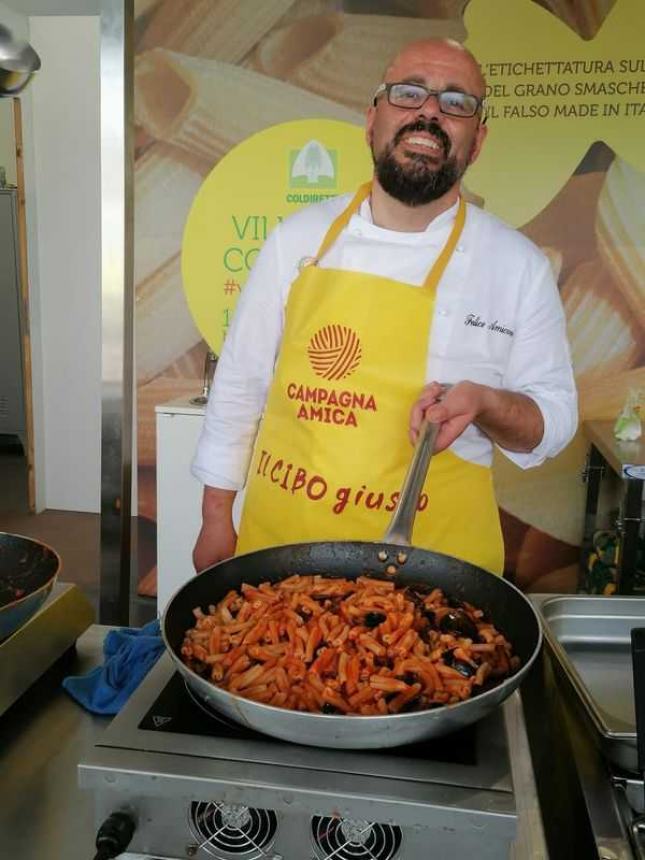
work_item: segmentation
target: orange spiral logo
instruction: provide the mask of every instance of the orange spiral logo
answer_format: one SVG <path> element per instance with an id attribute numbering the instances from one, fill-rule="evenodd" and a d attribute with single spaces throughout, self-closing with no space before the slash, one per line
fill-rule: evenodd
<path id="1" fill-rule="evenodd" d="M 343 379 L 352 374 L 358 366 L 362 357 L 362 352 L 360 340 L 354 331 L 346 326 L 336 324 L 324 326 L 312 336 L 307 351 L 312 368 L 316 374 L 328 380 L 338 380 Z"/>

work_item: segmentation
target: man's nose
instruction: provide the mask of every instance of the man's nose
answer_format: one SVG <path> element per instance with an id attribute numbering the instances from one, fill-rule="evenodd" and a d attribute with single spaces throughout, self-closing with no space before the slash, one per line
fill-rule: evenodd
<path id="1" fill-rule="evenodd" d="M 430 94 L 424 104 L 417 109 L 417 115 L 430 119 L 437 119 L 442 116 L 439 104 L 438 94 Z"/>

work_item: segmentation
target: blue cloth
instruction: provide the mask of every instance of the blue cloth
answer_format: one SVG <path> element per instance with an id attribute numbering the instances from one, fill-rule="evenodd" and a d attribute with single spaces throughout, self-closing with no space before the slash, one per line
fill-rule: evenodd
<path id="1" fill-rule="evenodd" d="M 75 700 L 92 713 L 106 715 L 117 714 L 164 651 L 164 644 L 160 632 L 159 620 L 155 620 L 140 628 L 122 628 L 108 632 L 104 642 L 105 663 L 83 676 L 67 676 L 62 683 L 63 687 Z"/>

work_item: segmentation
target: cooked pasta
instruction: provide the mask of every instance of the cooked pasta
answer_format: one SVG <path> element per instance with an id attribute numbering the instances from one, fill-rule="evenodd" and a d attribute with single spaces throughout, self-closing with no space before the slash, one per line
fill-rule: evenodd
<path id="1" fill-rule="evenodd" d="M 189 667 L 223 689 L 252 700 L 284 708 L 309 712 L 354 715 L 382 715 L 427 709 L 463 701 L 516 671 L 520 662 L 509 643 L 480 610 L 467 603 L 449 601 L 440 589 L 421 585 L 397 587 L 394 582 L 362 577 L 350 579 L 295 575 L 275 583 L 243 584 L 239 592 L 231 590 L 217 605 L 194 609 L 196 624 L 186 632 L 181 649 L 182 658 Z"/>

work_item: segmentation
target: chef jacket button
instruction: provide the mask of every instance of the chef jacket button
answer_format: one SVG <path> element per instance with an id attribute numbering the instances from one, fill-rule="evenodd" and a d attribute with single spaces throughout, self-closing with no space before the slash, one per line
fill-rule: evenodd
<path id="1" fill-rule="evenodd" d="M 464 245 L 462 244 L 458 244 L 456 247 L 456 251 L 460 253 L 463 253 L 465 249 Z"/>
<path id="2" fill-rule="evenodd" d="M 445 317 L 449 315 L 449 311 L 444 308 L 439 308 L 437 312 L 439 316 Z"/>

